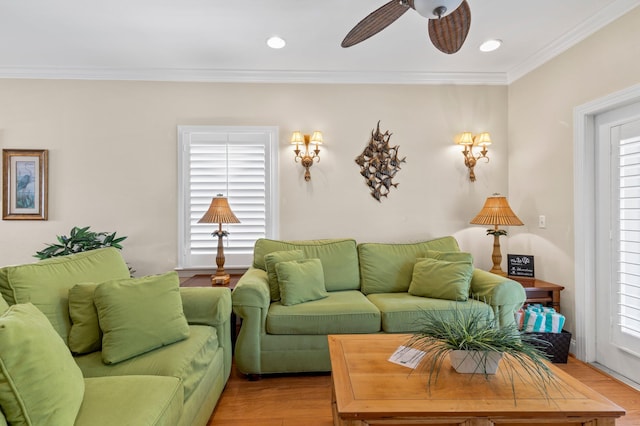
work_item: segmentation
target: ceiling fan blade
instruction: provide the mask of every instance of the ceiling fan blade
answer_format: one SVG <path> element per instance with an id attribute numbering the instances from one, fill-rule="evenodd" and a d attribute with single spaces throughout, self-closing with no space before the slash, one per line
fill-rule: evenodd
<path id="1" fill-rule="evenodd" d="M 392 0 L 387 3 L 370 14 L 362 20 L 350 31 L 340 45 L 344 48 L 352 46 L 365 40 L 376 34 L 388 26 L 395 21 L 410 8 L 397 0 Z"/>
<path id="2" fill-rule="evenodd" d="M 452 54 L 458 51 L 464 43 L 470 28 L 471 18 L 470 8 L 466 0 L 464 0 L 458 8 L 450 14 L 439 19 L 430 19 L 428 23 L 428 30 L 430 39 L 436 48 L 441 51 L 448 54 Z"/>

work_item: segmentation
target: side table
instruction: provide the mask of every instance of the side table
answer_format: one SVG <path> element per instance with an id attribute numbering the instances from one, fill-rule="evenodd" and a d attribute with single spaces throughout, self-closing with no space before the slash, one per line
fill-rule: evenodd
<path id="1" fill-rule="evenodd" d="M 227 287 L 232 291 L 243 274 L 230 274 L 230 281 L 229 285 L 225 286 L 212 285 L 211 280 L 211 274 L 198 274 L 181 281 L 180 286 L 183 287 Z M 237 318 L 232 309 L 230 321 L 232 345 L 234 349 L 237 334 L 239 326 Z"/>
<path id="2" fill-rule="evenodd" d="M 525 303 L 540 303 L 554 308 L 560 314 L 560 292 L 565 288 L 563 286 L 537 279 L 531 278 L 517 277 L 509 276 L 509 278 L 518 282 L 524 287 L 526 294 L 526 299 Z"/>

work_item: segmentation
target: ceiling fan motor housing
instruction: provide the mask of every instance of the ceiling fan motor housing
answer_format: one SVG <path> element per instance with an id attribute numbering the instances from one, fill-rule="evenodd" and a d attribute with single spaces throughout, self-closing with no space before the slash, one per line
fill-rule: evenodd
<path id="1" fill-rule="evenodd" d="M 430 19 L 437 19 L 445 16 L 457 9 L 463 1 L 461 0 L 413 0 L 413 8 L 421 15 Z M 444 12 L 442 12 L 442 8 L 444 8 Z"/>

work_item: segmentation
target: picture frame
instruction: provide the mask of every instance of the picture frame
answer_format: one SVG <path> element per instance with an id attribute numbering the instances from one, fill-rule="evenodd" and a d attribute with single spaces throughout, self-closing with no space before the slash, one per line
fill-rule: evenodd
<path id="1" fill-rule="evenodd" d="M 507 254 L 507 270 L 508 276 L 515 277 L 535 279 L 534 256 L 532 255 Z"/>
<path id="2" fill-rule="evenodd" d="M 3 220 L 47 220 L 48 210 L 48 150 L 38 149 L 3 149 Z"/>

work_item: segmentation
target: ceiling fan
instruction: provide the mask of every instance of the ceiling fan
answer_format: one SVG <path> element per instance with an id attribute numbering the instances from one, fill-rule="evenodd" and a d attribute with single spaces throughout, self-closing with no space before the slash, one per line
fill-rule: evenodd
<path id="1" fill-rule="evenodd" d="M 436 48 L 445 53 L 450 54 L 457 52 L 462 46 L 469 31 L 471 19 L 470 9 L 466 0 L 392 0 L 370 14 L 357 24 L 347 35 L 340 45 L 345 48 L 352 46 L 365 40 L 381 31 L 399 18 L 409 9 L 414 9 L 421 15 L 429 19 L 428 24 L 429 37 Z"/>

